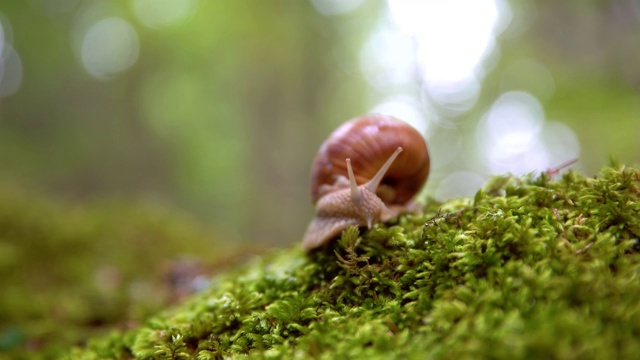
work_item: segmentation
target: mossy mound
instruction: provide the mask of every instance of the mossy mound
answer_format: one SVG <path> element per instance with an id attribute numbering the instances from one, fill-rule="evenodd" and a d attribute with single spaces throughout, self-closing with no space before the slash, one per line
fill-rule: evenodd
<path id="1" fill-rule="evenodd" d="M 429 205 L 425 217 L 401 216 L 397 222 L 379 226 L 361 235 L 355 227 L 344 232 L 341 239 L 307 256 L 297 249 L 282 252 L 217 278 L 211 287 L 179 306 L 156 317 L 136 329 L 90 342 L 86 347 L 73 349 L 67 358 L 80 359 L 217 359 L 233 357 L 262 358 L 388 359 L 393 358 L 636 358 L 640 351 L 640 241 L 640 173 L 637 169 L 605 168 L 595 180 L 570 172 L 557 181 L 551 181 L 548 174 L 518 178 L 509 176 L 495 178 L 473 198 Z"/>
<path id="2" fill-rule="evenodd" d="M 460 199 L 441 204 L 431 203 L 423 217 L 405 216 L 361 234 L 354 227 L 344 232 L 342 238 L 308 255 L 296 247 L 263 258 L 212 279 L 210 286 L 186 301 L 128 331 L 118 331 L 68 351 L 66 359 L 216 359 L 234 357 L 263 358 L 570 358 L 635 358 L 640 352 L 640 236 L 640 170 L 620 167 L 605 168 L 595 180 L 570 172 L 557 181 L 551 181 L 549 174 L 520 178 L 509 176 L 495 178 L 472 199 Z"/>

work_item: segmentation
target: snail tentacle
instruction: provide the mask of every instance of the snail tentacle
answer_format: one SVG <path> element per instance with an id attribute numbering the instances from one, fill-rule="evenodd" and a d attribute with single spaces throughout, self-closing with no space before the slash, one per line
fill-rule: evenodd
<path id="1" fill-rule="evenodd" d="M 378 187 L 384 176 L 387 172 L 393 163 L 396 158 L 403 149 L 402 147 L 398 147 L 385 163 L 378 171 L 374 176 L 365 186 L 371 191 L 375 193 Z"/>
<path id="2" fill-rule="evenodd" d="M 362 199 L 362 195 L 360 189 L 359 189 L 356 181 L 355 178 L 351 164 L 351 159 L 347 157 L 346 161 L 348 172 L 348 176 L 350 187 L 351 201 L 355 204 L 359 203 Z"/>

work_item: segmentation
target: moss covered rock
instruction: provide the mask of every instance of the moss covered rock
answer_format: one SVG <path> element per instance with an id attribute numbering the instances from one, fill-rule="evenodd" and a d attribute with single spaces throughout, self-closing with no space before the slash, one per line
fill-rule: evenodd
<path id="1" fill-rule="evenodd" d="M 640 170 L 618 166 L 604 169 L 598 178 L 586 178 L 570 171 L 555 182 L 546 174 L 521 178 L 511 176 L 495 177 L 471 199 L 459 199 L 440 204 L 430 201 L 423 216 L 404 216 L 364 232 L 350 227 L 339 240 L 307 255 L 297 245 L 211 278 L 207 288 L 129 330 L 115 330 L 110 336 L 97 336 L 84 345 L 66 349 L 63 359 L 134 359 L 311 358 L 341 359 L 438 358 L 635 358 L 640 352 L 640 239 Z M 36 357 L 59 357 L 60 352 L 30 353 Z"/>
<path id="2" fill-rule="evenodd" d="M 460 199 L 440 204 L 430 203 L 424 217 L 406 216 L 363 233 L 352 227 L 337 241 L 308 255 L 295 246 L 214 279 L 209 288 L 135 329 L 92 341 L 86 346 L 71 350 L 67 359 L 217 359 L 233 357 L 264 358 L 388 359 L 393 358 L 635 358 L 640 352 L 640 218 L 640 173 L 637 169 L 605 168 L 598 178 L 585 178 L 571 171 L 553 182 L 548 174 L 523 178 L 508 176 L 495 178 L 472 199 Z"/>

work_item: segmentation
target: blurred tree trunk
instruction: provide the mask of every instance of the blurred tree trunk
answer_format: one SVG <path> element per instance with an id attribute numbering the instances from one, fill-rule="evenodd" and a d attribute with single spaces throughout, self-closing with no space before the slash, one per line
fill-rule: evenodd
<path id="1" fill-rule="evenodd" d="M 315 152 L 334 123 L 345 120 L 360 110 L 360 103 L 357 96 L 340 98 L 334 95 L 343 77 L 331 55 L 336 47 L 345 46 L 340 38 L 327 38 L 328 33 L 320 31 L 320 27 L 329 22 L 316 12 L 308 2 L 281 2 L 279 11 L 272 12 L 273 16 L 260 17 L 249 41 L 255 43 L 247 49 L 251 52 L 244 58 L 242 71 L 246 79 L 241 97 L 246 101 L 248 125 L 248 176 L 250 180 L 249 197 L 246 206 L 249 211 L 245 220 L 246 228 L 251 229 L 248 235 L 255 241 L 287 243 L 299 240 L 314 211 L 310 200 L 309 172 Z M 306 25 L 313 31 L 287 33 Z M 259 28 L 280 29 L 269 33 L 259 32 Z M 278 27 L 278 22 L 292 25 L 289 29 Z"/>

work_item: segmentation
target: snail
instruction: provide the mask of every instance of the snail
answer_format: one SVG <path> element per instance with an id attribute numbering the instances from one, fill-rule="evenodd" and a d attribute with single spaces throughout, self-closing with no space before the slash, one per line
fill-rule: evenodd
<path id="1" fill-rule="evenodd" d="M 430 160 L 425 140 L 417 130 L 408 124 L 391 116 L 378 114 L 370 114 L 348 121 L 337 128 L 321 146 L 313 162 L 311 173 L 311 186 L 312 200 L 316 208 L 316 214 L 310 223 L 303 238 L 303 250 L 309 251 L 327 243 L 351 225 L 372 227 L 374 223 L 386 221 L 402 212 L 410 211 L 416 206 L 411 200 L 422 188 L 429 174 Z"/>

